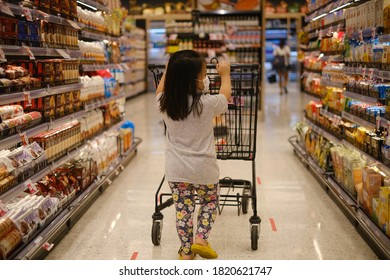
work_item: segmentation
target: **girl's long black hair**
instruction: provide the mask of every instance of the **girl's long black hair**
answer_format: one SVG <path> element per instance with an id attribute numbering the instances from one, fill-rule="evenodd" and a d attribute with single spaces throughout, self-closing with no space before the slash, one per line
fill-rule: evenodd
<path id="1" fill-rule="evenodd" d="M 205 60 L 196 52 L 192 50 L 183 50 L 177 52 L 172 55 L 167 65 L 164 88 L 164 92 L 160 98 L 160 112 L 166 112 L 169 118 L 176 121 L 184 120 L 191 112 L 198 115 L 202 113 L 203 106 L 200 99 L 201 95 L 198 91 L 197 86 L 197 79 L 199 79 L 200 74 L 205 64 Z M 190 95 L 193 98 L 189 98 Z"/>

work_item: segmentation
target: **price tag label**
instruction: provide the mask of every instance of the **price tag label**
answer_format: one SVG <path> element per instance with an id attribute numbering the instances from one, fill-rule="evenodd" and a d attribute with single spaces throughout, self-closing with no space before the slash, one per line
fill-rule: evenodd
<path id="1" fill-rule="evenodd" d="M 360 42 L 361 41 L 363 41 L 363 30 L 359 30 L 358 34 Z"/>
<path id="2" fill-rule="evenodd" d="M 375 68 L 370 68 L 368 73 L 369 79 L 373 80 L 372 79 L 374 78 L 374 74 Z"/>
<path id="3" fill-rule="evenodd" d="M 0 48 L 0 62 L 7 62 L 7 60 L 4 52 L 2 48 Z"/>
<path id="4" fill-rule="evenodd" d="M 57 52 L 65 59 L 69 59 L 71 58 L 69 54 L 63 49 L 56 49 Z"/>
<path id="5" fill-rule="evenodd" d="M 9 210 L 4 203 L 0 200 L 0 217 L 4 216 Z"/>
<path id="6" fill-rule="evenodd" d="M 21 139 L 21 141 L 23 146 L 27 146 L 29 143 L 28 136 L 27 138 L 26 132 L 20 132 L 19 135 Z"/>
<path id="7" fill-rule="evenodd" d="M 45 242 L 42 246 L 43 249 L 49 252 L 50 250 L 51 252 L 51 250 L 54 246 L 54 244 L 47 242 Z"/>
<path id="8" fill-rule="evenodd" d="M 33 53 L 29 47 L 24 45 L 23 48 L 31 60 L 35 60 L 35 57 Z"/>
<path id="9" fill-rule="evenodd" d="M 366 75 L 366 71 L 367 69 L 366 68 L 362 68 L 362 72 L 361 72 L 364 79 Z"/>
<path id="10" fill-rule="evenodd" d="M 67 19 L 69 20 L 67 20 L 70 25 L 74 28 L 77 29 L 81 29 L 79 25 L 75 22 L 71 20 Z"/>
<path id="11" fill-rule="evenodd" d="M 341 23 L 339 23 L 337 29 L 337 33 L 340 32 L 341 28 Z"/>
<path id="12" fill-rule="evenodd" d="M 29 190 L 30 194 L 32 194 L 32 195 L 38 192 L 38 190 L 34 183 L 30 180 L 27 180 L 24 184 L 27 189 Z"/>
<path id="13" fill-rule="evenodd" d="M 31 96 L 29 91 L 24 90 L 23 95 L 24 93 L 24 99 L 27 107 L 31 107 L 32 103 L 31 102 Z"/>

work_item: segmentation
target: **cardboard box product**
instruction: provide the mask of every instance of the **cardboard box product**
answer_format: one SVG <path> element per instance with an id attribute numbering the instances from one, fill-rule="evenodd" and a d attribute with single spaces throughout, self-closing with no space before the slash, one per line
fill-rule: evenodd
<path id="1" fill-rule="evenodd" d="M 379 190 L 382 184 L 382 176 L 370 167 L 365 167 L 363 170 L 362 176 L 363 180 L 363 207 L 371 216 L 372 214 L 372 200 L 373 198 L 377 198 L 379 195 Z"/>

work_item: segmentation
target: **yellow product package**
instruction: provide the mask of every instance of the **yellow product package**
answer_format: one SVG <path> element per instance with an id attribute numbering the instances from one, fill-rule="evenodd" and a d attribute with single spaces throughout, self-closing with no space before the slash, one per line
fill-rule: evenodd
<path id="1" fill-rule="evenodd" d="M 389 222 L 390 212 L 390 187 L 381 187 L 379 192 L 378 207 L 378 224 L 381 229 L 385 232 L 389 232 L 387 226 Z"/>

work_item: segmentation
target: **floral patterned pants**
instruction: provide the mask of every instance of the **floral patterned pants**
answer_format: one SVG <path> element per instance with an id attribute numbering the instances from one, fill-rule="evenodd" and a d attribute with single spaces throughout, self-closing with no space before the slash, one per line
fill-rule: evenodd
<path id="1" fill-rule="evenodd" d="M 184 254 L 190 254 L 191 247 L 194 238 L 193 233 L 193 217 L 195 209 L 195 190 L 198 195 L 200 206 L 197 221 L 197 230 L 196 237 L 207 240 L 215 220 L 218 205 L 219 189 L 219 184 L 203 185 L 199 185 L 187 183 L 175 182 L 168 182 L 171 189 L 176 211 L 176 226 L 179 237 L 181 241 L 182 247 Z"/>

